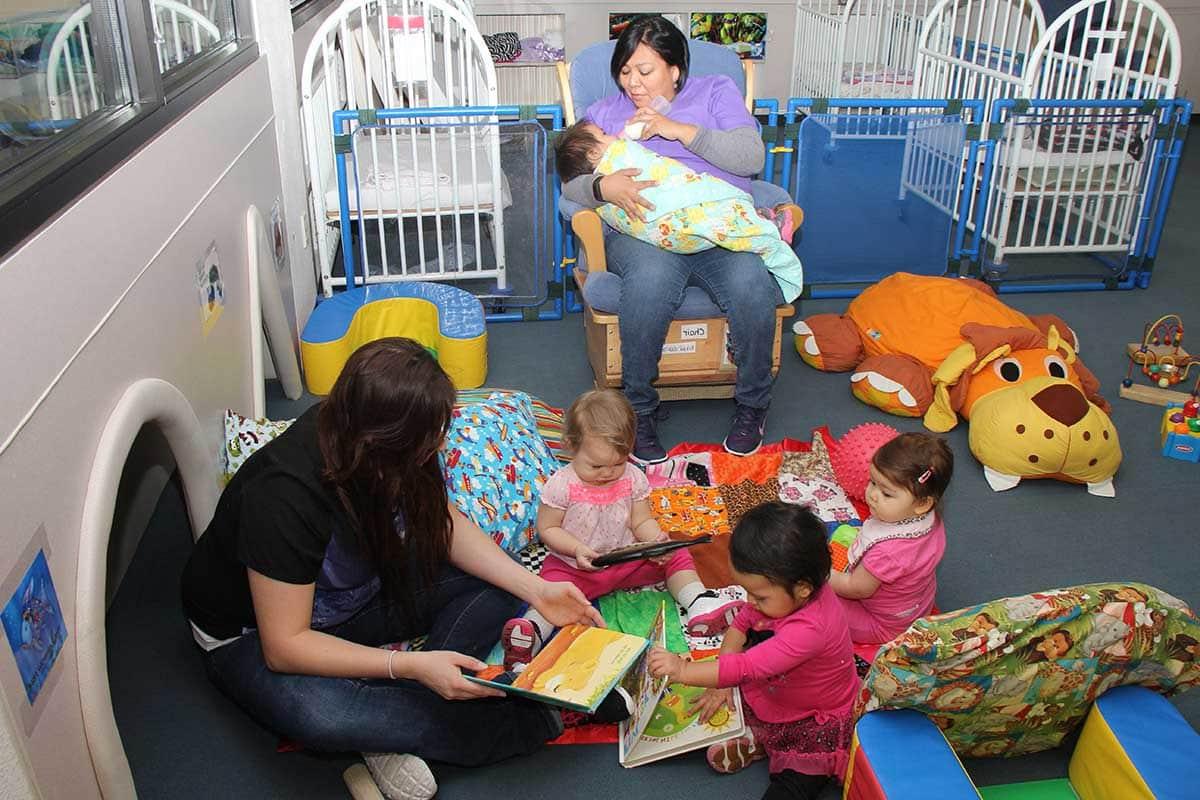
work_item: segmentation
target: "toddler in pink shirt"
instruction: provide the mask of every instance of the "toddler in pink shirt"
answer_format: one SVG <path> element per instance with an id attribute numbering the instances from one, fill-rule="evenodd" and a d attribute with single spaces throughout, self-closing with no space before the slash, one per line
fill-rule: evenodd
<path id="1" fill-rule="evenodd" d="M 649 510 L 649 484 L 644 474 L 628 461 L 635 439 L 636 419 L 632 407 L 622 393 L 609 389 L 589 391 L 578 397 L 565 414 L 563 444 L 574 460 L 551 476 L 542 489 L 537 525 L 540 539 L 549 551 L 540 573 L 543 580 L 572 582 L 591 600 L 618 589 L 637 588 L 665 581 L 668 590 L 688 612 L 688 632 L 702 637 L 724 632 L 738 607 L 704 586 L 686 549 L 676 550 L 668 556 L 621 563 L 599 569 L 591 561 L 602 553 L 639 542 L 652 542 L 667 539 Z M 529 662 L 553 631 L 553 626 L 534 609 L 504 625 L 501 637 L 505 667 Z"/>
<path id="2" fill-rule="evenodd" d="M 853 727 L 853 705 L 859 685 L 845 613 L 838 598 L 826 584 L 831 562 L 824 525 L 808 508 L 776 501 L 754 508 L 741 519 L 732 534 L 729 550 L 735 579 L 746 589 L 748 600 L 731 623 L 716 661 L 691 662 L 657 647 L 648 656 L 651 672 L 677 682 L 709 688 L 695 703 L 704 721 L 730 700 L 730 687 L 739 686 L 751 734 L 710 746 L 706 760 L 717 772 L 732 773 L 759 759 L 769 758 L 770 783 L 765 798 L 815 799 L 831 776 L 844 777 Z"/>
<path id="3" fill-rule="evenodd" d="M 829 584 L 842 599 L 854 643 L 874 644 L 888 642 L 907 629 L 912 622 L 932 611 L 937 584 L 935 571 L 945 551 L 946 538 L 938 507 L 953 472 L 953 453 L 943 439 L 922 432 L 901 434 L 878 449 L 871 461 L 865 499 L 871 513 L 848 552 L 848 571 L 831 573 Z"/>

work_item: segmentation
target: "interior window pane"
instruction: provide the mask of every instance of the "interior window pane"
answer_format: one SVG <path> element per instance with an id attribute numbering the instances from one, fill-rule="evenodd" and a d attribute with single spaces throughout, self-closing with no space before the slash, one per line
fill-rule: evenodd
<path id="1" fill-rule="evenodd" d="M 112 6 L 93 14 L 93 4 L 57 0 L 4 0 L 0 5 L 0 173 L 30 155 L 89 115 L 127 103 L 128 93 L 112 35 L 104 35 L 112 24 Z"/>
<path id="2" fill-rule="evenodd" d="M 155 47 L 160 70 L 164 73 L 216 46 L 235 39 L 233 0 L 150 0 L 153 16 Z"/>

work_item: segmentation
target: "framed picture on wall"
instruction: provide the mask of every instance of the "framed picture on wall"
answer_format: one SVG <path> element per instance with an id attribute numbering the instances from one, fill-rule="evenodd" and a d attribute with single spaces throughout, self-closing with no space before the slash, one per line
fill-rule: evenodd
<path id="1" fill-rule="evenodd" d="M 763 60 L 766 54 L 767 14 L 752 12 L 741 13 L 735 12 L 692 12 L 690 15 L 689 38 L 721 44 L 732 49 L 742 58 L 757 60 Z"/>
<path id="2" fill-rule="evenodd" d="M 636 12 L 638 13 L 609 13 L 609 39 L 616 39 L 635 18 L 649 14 L 656 14 L 665 18 L 686 34 L 687 30 L 685 20 L 686 15 L 682 13 Z"/>

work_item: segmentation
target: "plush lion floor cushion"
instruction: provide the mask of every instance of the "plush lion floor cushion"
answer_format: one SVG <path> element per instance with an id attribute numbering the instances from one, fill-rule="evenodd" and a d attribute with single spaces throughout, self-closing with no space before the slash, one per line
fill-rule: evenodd
<path id="1" fill-rule="evenodd" d="M 540 488 L 548 476 L 560 466 L 562 411 L 525 394 L 503 390 L 482 389 L 459 392 L 442 457 L 450 500 L 506 550 L 516 553 L 533 541 Z M 226 482 L 255 451 L 288 428 L 293 420 L 276 421 L 248 418 L 227 409 L 225 416 L 222 461 L 223 478 Z"/>
<path id="2" fill-rule="evenodd" d="M 864 682 L 858 708 L 864 712 L 882 708 L 908 708 L 922 712 L 939 727 L 959 755 L 970 757 L 1023 755 L 1055 747 L 1083 720 L 1094 701 L 1111 687 L 1135 683 L 1169 695 L 1200 684 L 1200 620 L 1183 602 L 1156 588 L 1140 583 L 1098 583 L 1003 599 L 920 619 L 877 655 Z"/>

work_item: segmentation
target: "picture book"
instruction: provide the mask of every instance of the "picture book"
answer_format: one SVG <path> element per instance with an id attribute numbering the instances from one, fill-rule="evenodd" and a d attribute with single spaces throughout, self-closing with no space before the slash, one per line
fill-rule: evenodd
<path id="1" fill-rule="evenodd" d="M 515 674 L 498 665 L 489 666 L 473 675 L 465 675 L 469 680 L 533 699 L 589 713 L 594 712 L 604 698 L 645 652 L 650 642 L 645 638 L 604 628 L 574 624 L 565 627 L 547 643 L 522 672 Z"/>
<path id="2" fill-rule="evenodd" d="M 653 677 L 649 671 L 644 653 L 622 683 L 635 700 L 633 714 L 619 725 L 619 762 L 626 767 L 635 767 L 694 750 L 744 734 L 745 726 L 738 689 L 732 691 L 731 706 L 720 709 L 705 723 L 699 722 L 699 713 L 690 711 L 691 704 L 704 692 L 703 688 L 667 683 L 665 679 Z M 665 647 L 665 609 L 661 609 L 649 633 L 651 646 Z"/>

